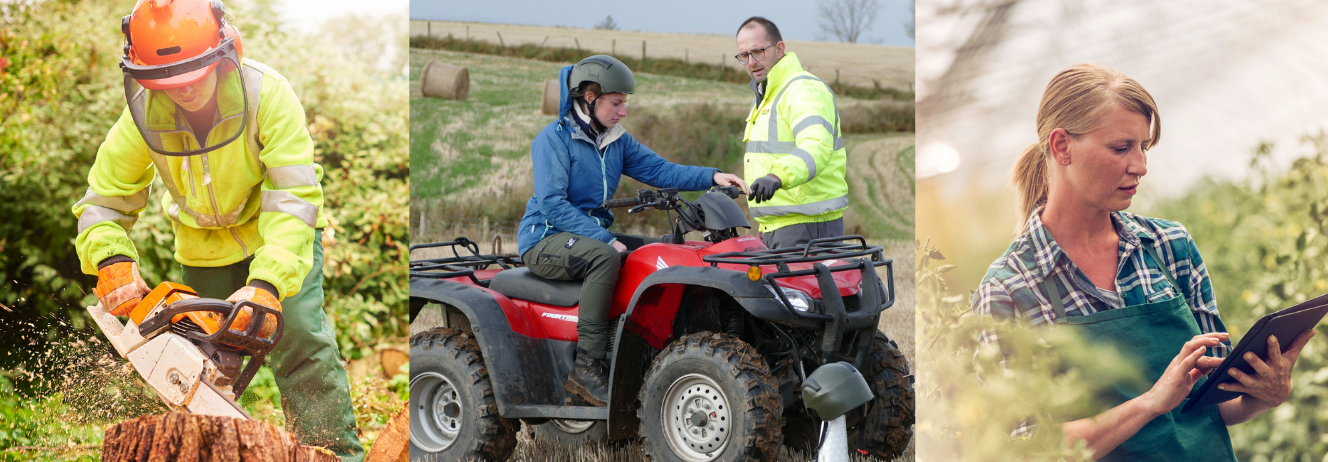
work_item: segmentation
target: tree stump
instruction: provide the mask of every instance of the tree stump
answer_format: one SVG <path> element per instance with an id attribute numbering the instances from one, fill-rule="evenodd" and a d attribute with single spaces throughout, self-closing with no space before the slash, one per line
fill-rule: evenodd
<path id="1" fill-rule="evenodd" d="M 410 428 L 409 417 L 409 408 L 405 408 L 393 417 L 378 435 L 364 462 L 408 462 L 409 454 L 409 432 Z"/>
<path id="2" fill-rule="evenodd" d="M 246 462 L 250 461 L 275 462 L 335 462 L 340 460 L 328 450 L 299 444 L 295 436 L 267 423 L 224 417 L 176 413 L 168 413 L 162 415 L 146 416 L 121 422 L 106 429 L 102 446 L 101 461 L 106 462 L 147 462 L 170 461 L 193 462 Z"/>

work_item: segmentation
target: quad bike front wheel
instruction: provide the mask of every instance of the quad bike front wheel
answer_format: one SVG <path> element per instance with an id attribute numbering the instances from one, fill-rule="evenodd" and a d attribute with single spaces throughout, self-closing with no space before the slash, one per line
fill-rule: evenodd
<path id="1" fill-rule="evenodd" d="M 848 440 L 851 446 L 855 444 L 875 457 L 888 460 L 901 455 L 912 438 L 915 419 L 915 397 L 908 362 L 896 345 L 882 332 L 876 331 L 870 352 L 860 371 L 870 384 L 874 398 L 862 407 L 847 414 Z"/>
<path id="2" fill-rule="evenodd" d="M 511 419 L 503 419 L 498 415 L 492 387 L 478 345 L 471 334 L 448 328 L 436 328 L 411 337 L 410 426 L 411 460 L 423 460 L 431 457 L 437 460 L 505 460 L 515 448 L 518 423 Z"/>
<path id="3" fill-rule="evenodd" d="M 777 386 L 761 356 L 749 345 L 734 337 L 724 334 L 702 332 L 688 335 L 675 341 L 656 357 L 647 373 L 639 397 L 641 404 L 639 411 L 645 453 L 655 462 L 774 461 L 781 441 L 780 399 Z"/>

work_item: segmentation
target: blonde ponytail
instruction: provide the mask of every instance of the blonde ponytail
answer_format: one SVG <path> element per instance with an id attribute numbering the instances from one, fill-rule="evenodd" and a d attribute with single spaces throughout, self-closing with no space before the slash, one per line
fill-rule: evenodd
<path id="1" fill-rule="evenodd" d="M 1016 235 L 1021 234 L 1031 213 L 1040 205 L 1046 202 L 1048 191 L 1047 155 L 1042 147 L 1042 143 L 1034 143 L 1023 150 L 1017 161 L 1013 171 L 1013 182 L 1018 192 L 1018 226 L 1015 231 Z"/>
<path id="2" fill-rule="evenodd" d="M 1020 155 L 1012 171 L 1012 181 L 1018 192 L 1019 217 L 1015 235 L 1021 234 L 1031 214 L 1048 199 L 1049 192 L 1048 143 L 1051 132 L 1059 128 L 1076 137 L 1101 127 L 1103 115 L 1115 104 L 1143 115 L 1150 120 L 1150 148 L 1158 144 L 1161 136 L 1160 117 L 1154 99 L 1139 83 L 1115 70 L 1099 64 L 1081 63 L 1062 70 L 1049 82 L 1042 97 L 1037 115 L 1038 142 L 1025 149 Z"/>

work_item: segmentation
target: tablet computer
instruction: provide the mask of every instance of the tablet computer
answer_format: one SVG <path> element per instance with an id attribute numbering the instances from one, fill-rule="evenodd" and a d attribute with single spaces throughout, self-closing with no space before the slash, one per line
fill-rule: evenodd
<path id="1" fill-rule="evenodd" d="M 1268 353 L 1267 341 L 1270 335 L 1275 335 L 1283 349 L 1287 348 L 1300 333 L 1315 326 L 1328 312 L 1328 293 L 1291 307 L 1267 315 L 1259 319 L 1219 366 L 1207 375 L 1207 380 L 1189 396 L 1182 409 L 1183 413 L 1221 403 L 1239 397 L 1242 393 L 1218 389 L 1218 384 L 1239 382 L 1227 372 L 1232 366 L 1251 375 L 1255 374 L 1253 367 L 1243 359 L 1245 353 L 1251 352 L 1266 361 Z"/>

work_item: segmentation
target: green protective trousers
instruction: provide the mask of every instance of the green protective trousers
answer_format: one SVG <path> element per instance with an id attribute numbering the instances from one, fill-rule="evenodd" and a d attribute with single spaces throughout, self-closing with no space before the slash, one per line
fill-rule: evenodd
<path id="1" fill-rule="evenodd" d="M 322 307 L 324 296 L 322 281 L 324 255 L 320 230 L 316 230 L 313 246 L 313 264 L 298 293 L 281 301 L 285 332 L 278 344 L 268 356 L 268 365 L 273 371 L 280 393 L 288 430 L 298 436 L 302 444 L 324 447 L 338 455 L 343 462 L 361 462 L 366 455 L 357 435 L 357 427 L 352 410 L 347 374 L 341 360 L 335 334 Z M 199 267 L 183 266 L 183 282 L 198 292 L 201 297 L 224 299 L 247 284 L 251 258 L 237 263 L 220 267 Z"/>
<path id="2" fill-rule="evenodd" d="M 577 348 L 586 351 L 591 358 L 604 359 L 608 353 L 607 348 L 613 334 L 608 317 L 621 263 L 619 252 L 599 240 L 567 232 L 562 232 L 542 239 L 523 256 L 524 265 L 534 274 L 545 279 L 562 280 L 583 280 L 579 305 L 577 327 L 578 335 Z M 630 250 L 660 240 L 615 233 L 615 237 Z"/>

